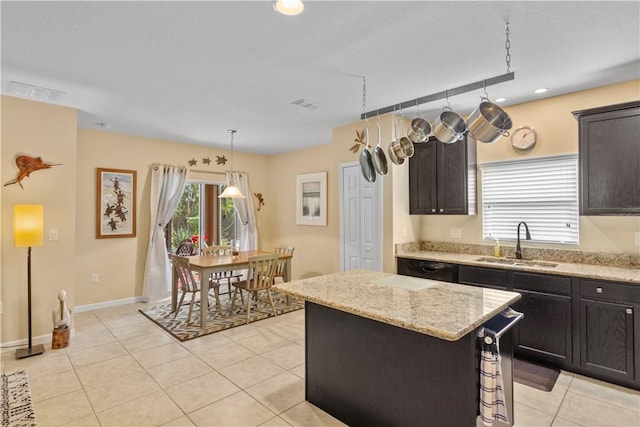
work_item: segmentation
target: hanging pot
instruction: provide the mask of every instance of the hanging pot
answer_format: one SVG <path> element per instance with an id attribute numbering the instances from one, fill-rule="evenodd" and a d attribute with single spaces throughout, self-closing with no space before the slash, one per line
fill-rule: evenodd
<path id="1" fill-rule="evenodd" d="M 502 108 L 495 104 L 490 102 L 487 98 L 482 98 L 480 105 L 471 113 L 466 122 L 469 133 L 478 141 L 485 143 L 493 143 L 501 136 L 509 136 L 508 129 L 512 128 L 512 123 L 511 119 L 508 115 Z"/>
<path id="2" fill-rule="evenodd" d="M 463 138 L 467 129 L 467 125 L 462 117 L 456 113 L 452 111 L 447 107 L 445 107 L 436 122 L 432 134 L 438 141 L 445 143 L 453 143 Z"/>
<path id="3" fill-rule="evenodd" d="M 359 161 L 361 167 L 361 171 L 363 176 L 367 181 L 371 182 L 375 182 L 376 176 L 373 164 L 371 152 L 369 150 L 368 127 L 364 128 L 366 145 L 362 150 Z"/>
<path id="4" fill-rule="evenodd" d="M 389 157 L 392 162 L 397 165 L 402 165 L 404 162 L 405 154 L 401 149 L 399 145 L 399 135 L 397 135 L 396 119 L 394 114 L 392 117 L 392 141 L 388 147 L 388 151 Z"/>
<path id="5" fill-rule="evenodd" d="M 400 118 L 400 126 L 403 130 L 403 136 L 398 140 L 398 144 L 403 153 L 405 157 L 412 157 L 414 153 L 414 146 L 412 141 L 404 135 L 404 121 L 401 115 Z"/>
<path id="6" fill-rule="evenodd" d="M 383 149 L 381 146 L 381 133 L 380 122 L 378 121 L 377 125 L 377 129 L 378 141 L 376 146 L 373 152 L 373 165 L 376 172 L 382 176 L 387 175 L 388 171 L 388 165 L 386 157 Z"/>
<path id="7" fill-rule="evenodd" d="M 431 133 L 432 129 L 431 124 L 422 116 L 418 114 L 411 120 L 407 136 L 413 143 L 419 143 L 423 142 L 428 138 Z"/>

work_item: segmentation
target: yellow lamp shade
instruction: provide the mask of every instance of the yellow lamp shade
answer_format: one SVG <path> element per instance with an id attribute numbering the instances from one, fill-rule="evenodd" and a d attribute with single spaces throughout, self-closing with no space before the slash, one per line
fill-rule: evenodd
<path id="1" fill-rule="evenodd" d="M 24 247 L 43 246 L 44 222 L 44 210 L 43 205 L 14 205 L 14 247 Z"/>

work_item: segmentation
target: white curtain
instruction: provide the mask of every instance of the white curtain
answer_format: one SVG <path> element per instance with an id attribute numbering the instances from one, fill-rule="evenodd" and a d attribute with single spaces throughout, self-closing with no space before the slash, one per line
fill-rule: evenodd
<path id="1" fill-rule="evenodd" d="M 182 166 L 151 164 L 151 173 L 150 208 L 151 212 L 150 235 L 144 274 L 142 297 L 145 302 L 160 300 L 171 295 L 171 272 L 166 249 L 164 228 L 170 220 L 178 205 L 184 189 L 187 172 L 187 168 Z"/>
<path id="2" fill-rule="evenodd" d="M 258 250 L 258 238 L 256 214 L 253 198 L 253 194 L 250 187 L 248 174 L 243 172 L 227 172 L 227 182 L 234 182 L 241 192 L 247 198 L 243 199 L 232 199 L 240 221 L 238 229 L 238 238 L 240 241 L 240 250 Z"/>

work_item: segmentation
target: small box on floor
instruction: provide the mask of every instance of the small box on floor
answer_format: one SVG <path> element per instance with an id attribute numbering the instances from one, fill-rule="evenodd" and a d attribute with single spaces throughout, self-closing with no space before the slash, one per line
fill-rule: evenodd
<path id="1" fill-rule="evenodd" d="M 69 346 L 70 336 L 70 328 L 66 325 L 58 328 L 54 328 L 52 336 L 52 349 L 57 349 L 64 348 Z"/>

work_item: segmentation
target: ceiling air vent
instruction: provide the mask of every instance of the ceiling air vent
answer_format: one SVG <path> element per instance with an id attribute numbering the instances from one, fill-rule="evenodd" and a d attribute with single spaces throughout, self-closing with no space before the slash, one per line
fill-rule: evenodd
<path id="1" fill-rule="evenodd" d="M 10 93 L 14 95 L 35 100 L 49 102 L 58 102 L 65 94 L 65 92 L 60 91 L 18 82 L 11 81 L 10 86 Z"/>
<path id="2" fill-rule="evenodd" d="M 319 104 L 317 102 L 301 98 L 297 100 L 292 102 L 293 105 L 296 105 L 306 109 L 312 110 L 316 110 L 319 108 Z"/>

